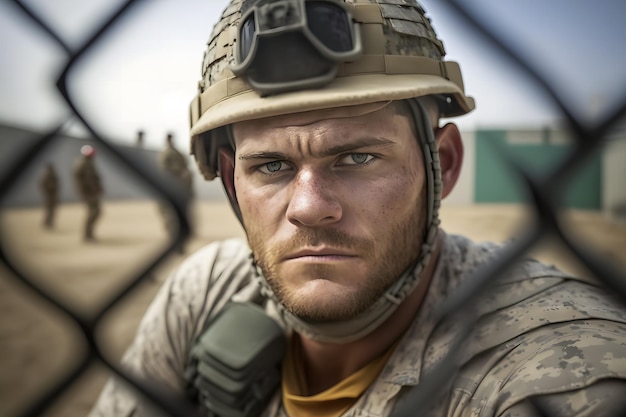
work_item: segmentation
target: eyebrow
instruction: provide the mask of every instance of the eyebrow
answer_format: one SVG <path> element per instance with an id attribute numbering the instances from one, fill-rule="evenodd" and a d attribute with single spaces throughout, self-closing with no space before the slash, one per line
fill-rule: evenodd
<path id="1" fill-rule="evenodd" d="M 366 147 L 385 147 L 396 143 L 391 140 L 378 137 L 364 137 L 349 143 L 341 144 L 323 149 L 320 153 L 320 157 L 326 157 L 357 150 Z M 253 152 L 239 156 L 239 160 L 268 159 L 285 159 L 286 155 L 279 152 L 267 152 L 261 151 L 259 152 Z"/>

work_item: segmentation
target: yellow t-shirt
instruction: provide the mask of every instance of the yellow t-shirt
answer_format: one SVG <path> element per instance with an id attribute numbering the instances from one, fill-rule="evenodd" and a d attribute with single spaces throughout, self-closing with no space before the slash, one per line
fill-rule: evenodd
<path id="1" fill-rule="evenodd" d="M 282 390 L 283 404 L 288 415 L 294 417 L 338 417 L 342 415 L 350 408 L 377 377 L 382 370 L 394 349 L 395 344 L 388 349 L 385 353 L 335 385 L 324 391 L 310 396 L 299 395 L 307 391 L 304 376 L 301 370 L 301 346 L 296 336 L 289 344 L 289 348 L 283 362 L 282 373 Z"/>

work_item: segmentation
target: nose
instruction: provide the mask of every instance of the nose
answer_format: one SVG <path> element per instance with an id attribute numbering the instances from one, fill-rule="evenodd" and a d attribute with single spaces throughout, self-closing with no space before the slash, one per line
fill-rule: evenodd
<path id="1" fill-rule="evenodd" d="M 286 215 L 288 220 L 293 224 L 299 226 L 316 227 L 328 225 L 341 220 L 342 216 L 342 206 L 340 202 L 336 197 L 336 191 L 333 186 L 337 187 L 333 179 L 326 174 L 322 172 L 311 170 L 301 170 L 294 179 L 291 185 L 292 189 L 291 196 Z"/>

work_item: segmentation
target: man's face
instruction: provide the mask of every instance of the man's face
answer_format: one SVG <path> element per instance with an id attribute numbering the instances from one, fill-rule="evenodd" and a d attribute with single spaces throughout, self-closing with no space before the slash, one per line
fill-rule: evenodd
<path id="1" fill-rule="evenodd" d="M 338 109 L 304 113 L 239 123 L 234 126 L 235 148 L 235 188 L 250 246 L 268 282 L 281 302 L 293 313 L 304 319 L 323 322 L 350 318 L 369 308 L 418 256 L 423 237 L 425 219 L 424 194 L 425 175 L 421 153 L 412 129 L 412 120 L 396 112 L 395 105 L 372 104 Z"/>

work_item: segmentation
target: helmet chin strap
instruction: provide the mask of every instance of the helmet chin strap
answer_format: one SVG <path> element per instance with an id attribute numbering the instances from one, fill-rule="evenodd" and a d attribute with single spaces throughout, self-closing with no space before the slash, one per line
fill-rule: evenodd
<path id="1" fill-rule="evenodd" d="M 427 177 L 427 219 L 424 240 L 418 258 L 379 299 L 365 311 L 350 319 L 332 322 L 309 322 L 291 313 L 279 300 L 274 293 L 259 267 L 255 264 L 255 277 L 261 287 L 262 294 L 273 301 L 276 305 L 277 311 L 284 321 L 296 331 L 305 337 L 325 343 L 345 344 L 359 339 L 369 334 L 387 320 L 404 300 L 416 287 L 429 261 L 435 242 L 440 221 L 438 214 L 441 201 L 442 184 L 441 177 L 441 170 L 438 152 L 428 112 L 419 99 L 412 99 L 407 101 L 413 117 L 418 138 L 421 143 Z"/>

